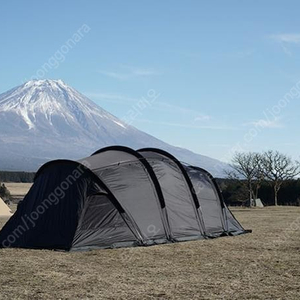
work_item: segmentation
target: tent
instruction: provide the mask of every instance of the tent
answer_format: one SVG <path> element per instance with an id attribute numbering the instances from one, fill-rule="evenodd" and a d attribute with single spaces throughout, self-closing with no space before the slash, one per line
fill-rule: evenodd
<path id="1" fill-rule="evenodd" d="M 101 248 L 111 248 L 135 246 L 144 246 L 183 241 L 247 233 L 234 217 L 224 203 L 221 193 L 211 175 L 203 169 L 182 164 L 170 154 L 161 150 L 151 148 L 136 150 L 120 146 L 102 148 L 89 157 L 77 161 L 57 160 L 49 162 L 42 166 L 37 173 L 33 185 L 13 216 L 0 232 L 0 247 L 13 247 L 72 250 L 83 250 Z"/>
<path id="2" fill-rule="evenodd" d="M 0 217 L 10 217 L 12 214 L 10 209 L 5 203 L 0 196 Z"/>
<path id="3" fill-rule="evenodd" d="M 264 206 L 260 198 L 258 198 L 254 200 L 254 206 L 256 207 L 260 207 L 260 208 L 264 207 Z"/>

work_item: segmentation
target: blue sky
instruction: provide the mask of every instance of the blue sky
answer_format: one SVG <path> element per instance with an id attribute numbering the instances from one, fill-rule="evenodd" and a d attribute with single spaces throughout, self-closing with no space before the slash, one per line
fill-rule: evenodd
<path id="1" fill-rule="evenodd" d="M 132 118 L 132 125 L 171 144 L 187 148 L 199 153 L 227 161 L 235 150 L 260 151 L 270 149 L 276 149 L 298 159 L 300 146 L 299 136 L 300 84 L 300 1 L 157 1 L 11 1 L 1 2 L 0 37 L 0 93 L 5 91 L 33 77 L 63 80 L 118 117 L 124 119 L 141 104 L 142 99 L 149 99 L 149 92 L 154 91 L 158 97 L 149 105 L 138 109 L 138 114 Z"/>

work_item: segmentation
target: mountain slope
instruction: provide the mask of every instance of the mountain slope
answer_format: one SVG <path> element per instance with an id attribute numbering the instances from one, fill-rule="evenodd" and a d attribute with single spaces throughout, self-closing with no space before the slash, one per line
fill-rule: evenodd
<path id="1" fill-rule="evenodd" d="M 136 149 L 144 147 L 154 147 L 161 148 L 170 152 L 182 161 L 200 166 L 210 171 L 216 176 L 223 176 L 223 170 L 227 165 L 216 160 L 197 154 L 185 149 L 174 147 L 123 122 L 100 107 L 83 95 L 60 80 L 34 80 L 12 89 L 0 95 L 0 169 L 11 170 L 35 170 L 46 161 L 58 158 L 78 159 L 89 155 L 99 148 L 111 145 L 124 145 Z"/>

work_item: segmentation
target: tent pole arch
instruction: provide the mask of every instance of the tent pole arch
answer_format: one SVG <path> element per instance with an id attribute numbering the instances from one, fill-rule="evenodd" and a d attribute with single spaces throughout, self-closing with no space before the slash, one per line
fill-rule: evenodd
<path id="1" fill-rule="evenodd" d="M 122 151 L 132 155 L 136 157 L 143 165 L 149 175 L 155 189 L 159 201 L 161 212 L 162 223 L 163 223 L 166 235 L 168 240 L 171 240 L 171 233 L 170 226 L 168 220 L 165 201 L 164 198 L 160 185 L 156 176 L 152 168 L 145 158 L 139 153 L 136 151 L 128 147 L 122 146 L 107 146 L 109 147 L 102 148 L 98 150 L 91 155 L 92 156 L 108 151 Z"/>
<path id="2" fill-rule="evenodd" d="M 182 173 L 190 191 L 193 199 L 193 202 L 195 206 L 196 214 L 199 225 L 200 230 L 202 229 L 204 236 L 206 236 L 206 230 L 205 225 L 203 219 L 200 203 L 195 192 L 193 185 L 186 171 L 178 159 L 168 152 L 157 148 L 143 148 L 136 151 L 141 152 L 154 152 L 162 155 L 168 158 L 174 162 L 178 167 Z"/>
<path id="3" fill-rule="evenodd" d="M 225 228 L 226 232 L 229 232 L 229 226 L 228 222 L 229 222 L 228 216 L 226 216 L 226 210 L 229 211 L 230 214 L 233 219 L 238 223 L 240 223 L 239 222 L 231 212 L 228 208 L 225 203 L 223 194 L 218 185 L 215 178 L 206 170 L 199 167 L 193 166 L 191 166 L 191 168 L 200 170 L 208 176 L 212 182 L 216 190 L 220 200 L 223 213 Z M 250 230 L 245 230 L 245 232 L 253 232 Z"/>
<path id="4" fill-rule="evenodd" d="M 202 168 L 194 166 L 188 166 L 193 169 L 198 170 L 204 173 L 209 177 L 213 184 L 215 188 L 220 199 L 220 202 L 223 209 L 225 206 L 224 198 L 215 179 L 208 171 Z"/>
<path id="5" fill-rule="evenodd" d="M 228 232 L 228 225 L 226 221 L 225 212 L 225 204 L 223 194 L 222 194 L 218 185 L 214 177 L 206 170 L 202 168 L 194 166 L 189 166 L 191 165 L 187 166 L 192 169 L 197 170 L 203 173 L 209 178 L 212 183 L 214 188 L 217 193 L 218 197 L 219 198 L 222 211 L 223 220 L 222 220 L 225 232 Z"/>

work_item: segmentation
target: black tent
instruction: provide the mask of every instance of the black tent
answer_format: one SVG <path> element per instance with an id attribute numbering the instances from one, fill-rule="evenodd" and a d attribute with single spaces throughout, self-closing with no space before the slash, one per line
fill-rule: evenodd
<path id="1" fill-rule="evenodd" d="M 206 171 L 200 168 L 181 164 L 176 158 L 163 150 L 148 148 L 136 151 L 123 146 L 114 146 L 101 149 L 89 157 L 78 161 L 58 160 L 46 163 L 36 174 L 34 184 L 14 214 L 0 232 L 0 247 L 12 247 L 77 250 L 134 246 L 142 246 L 213 237 L 242 234 L 246 232 L 225 205 L 220 191 L 213 177 Z"/>

